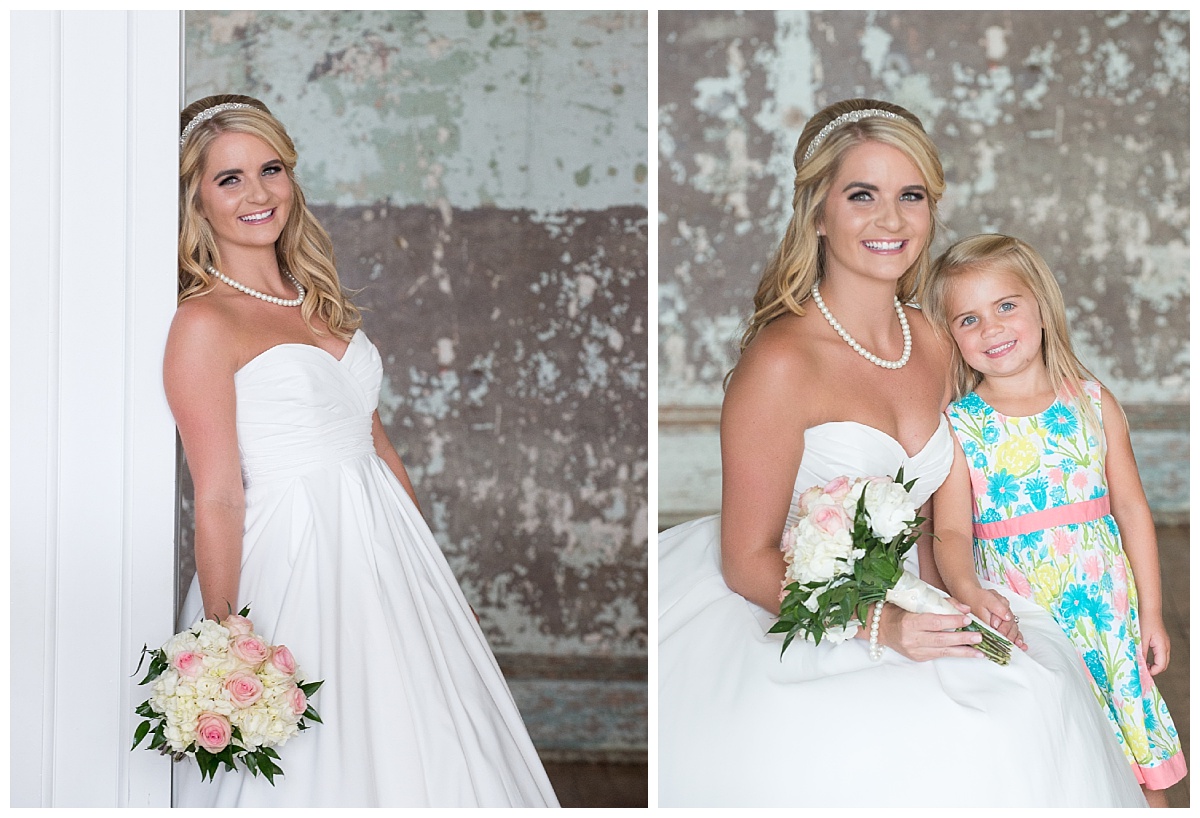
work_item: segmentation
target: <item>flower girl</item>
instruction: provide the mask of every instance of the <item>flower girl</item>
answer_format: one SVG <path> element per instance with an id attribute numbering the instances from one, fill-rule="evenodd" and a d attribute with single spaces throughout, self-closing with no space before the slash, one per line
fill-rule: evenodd
<path id="1" fill-rule="evenodd" d="M 1084 369 L 1071 348 L 1061 291 L 1043 259 L 1027 243 L 1003 235 L 979 235 L 956 243 L 935 262 L 921 302 L 932 323 L 955 340 L 955 399 L 946 411 L 958 441 L 951 473 L 934 498 L 935 560 L 950 593 L 991 625 L 1010 624 L 1015 618 L 1003 596 L 982 586 L 978 578 L 1007 587 L 1049 611 L 1076 646 L 1095 683 L 1096 694 L 1151 806 L 1167 806 L 1163 791 L 1187 774 L 1180 739 L 1152 677 L 1167 668 L 1171 650 L 1161 611 L 1161 582 L 1154 525 L 1137 470 L 1125 417 L 1115 398 Z"/>

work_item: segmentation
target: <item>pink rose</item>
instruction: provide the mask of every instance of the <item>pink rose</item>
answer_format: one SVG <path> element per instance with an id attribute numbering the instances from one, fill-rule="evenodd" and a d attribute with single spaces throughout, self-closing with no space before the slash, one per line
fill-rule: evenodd
<path id="1" fill-rule="evenodd" d="M 175 670 L 182 675 L 192 678 L 196 678 L 203 670 L 203 655 L 199 653 L 191 651 L 186 651 L 180 653 L 175 656 L 171 663 Z"/>
<path id="2" fill-rule="evenodd" d="M 293 656 L 288 648 L 282 644 L 273 648 L 271 653 L 270 660 L 275 669 L 286 675 L 293 675 L 296 671 L 296 664 Z"/>
<path id="3" fill-rule="evenodd" d="M 785 531 L 781 539 L 780 548 L 785 554 L 789 554 L 794 551 L 796 540 L 796 531 L 795 527 L 788 527 Z"/>
<path id="4" fill-rule="evenodd" d="M 204 712 L 199 717 L 197 723 L 197 744 L 202 748 L 212 753 L 218 753 L 229 745 L 231 737 L 231 726 L 229 720 L 224 716 L 209 712 Z"/>
<path id="5" fill-rule="evenodd" d="M 797 501 L 797 507 L 800 517 L 807 515 L 811 506 L 823 493 L 823 489 L 818 486 L 812 486 L 801 494 Z"/>
<path id="6" fill-rule="evenodd" d="M 247 618 L 236 614 L 232 614 L 225 619 L 220 624 L 226 628 L 232 636 L 245 635 L 249 635 L 253 633 L 253 623 Z"/>
<path id="7" fill-rule="evenodd" d="M 825 485 L 824 489 L 824 493 L 828 495 L 833 499 L 840 502 L 850 493 L 852 486 L 850 479 L 845 476 L 839 476 Z"/>
<path id="8" fill-rule="evenodd" d="M 297 715 L 301 715 L 307 710 L 307 698 L 304 692 L 297 686 L 290 691 L 289 696 L 293 712 Z"/>
<path id="9" fill-rule="evenodd" d="M 826 535 L 834 535 L 850 528 L 850 519 L 841 506 L 821 503 L 812 508 L 809 515 L 809 522 Z"/>
<path id="10" fill-rule="evenodd" d="M 243 670 L 229 674 L 224 682 L 224 686 L 235 706 L 241 709 L 247 708 L 259 700 L 263 692 L 263 685 L 254 673 Z"/>
<path id="11" fill-rule="evenodd" d="M 270 646 L 256 636 L 250 635 L 240 635 L 231 640 L 230 651 L 238 658 L 252 666 L 256 666 L 262 663 L 268 656 L 270 652 Z"/>

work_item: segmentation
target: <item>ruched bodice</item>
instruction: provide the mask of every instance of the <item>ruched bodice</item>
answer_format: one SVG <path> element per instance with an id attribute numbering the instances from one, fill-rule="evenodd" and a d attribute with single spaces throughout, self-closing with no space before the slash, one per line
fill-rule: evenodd
<path id="1" fill-rule="evenodd" d="M 340 360 L 319 347 L 306 344 L 279 344 L 264 351 L 236 372 L 237 426 L 244 481 L 247 487 L 278 479 L 284 479 L 374 451 L 371 433 L 372 415 L 377 406 L 382 376 L 382 363 L 378 352 L 361 330 L 356 332 Z"/>

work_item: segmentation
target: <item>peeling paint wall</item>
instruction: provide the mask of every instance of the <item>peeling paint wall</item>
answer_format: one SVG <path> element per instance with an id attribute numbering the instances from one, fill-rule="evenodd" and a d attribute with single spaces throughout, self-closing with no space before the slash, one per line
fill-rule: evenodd
<path id="1" fill-rule="evenodd" d="M 296 172 L 311 206 L 333 237 L 340 274 L 364 312 L 364 326 L 385 359 L 380 414 L 413 479 L 427 517 L 521 702 L 543 699 L 544 692 L 521 691 L 522 668 L 549 657 L 575 678 L 605 678 L 642 691 L 617 695 L 623 719 L 640 706 L 641 732 L 620 729 L 624 749 L 645 747 L 645 658 L 647 646 L 647 20 L 644 12 L 246 12 L 188 12 L 186 100 L 218 92 L 246 93 L 262 99 L 289 129 L 301 158 Z"/>
<path id="2" fill-rule="evenodd" d="M 736 343 L 761 271 L 790 217 L 792 154 L 804 122 L 826 104 L 855 95 L 893 100 L 919 115 L 939 148 L 948 180 L 936 250 L 977 232 L 1007 232 L 1027 240 L 1045 256 L 1062 285 L 1077 353 L 1126 406 L 1151 504 L 1160 520 L 1186 520 L 1189 369 L 1189 12 L 863 12 L 775 12 L 663 12 L 659 19 L 659 386 L 660 526 L 715 510 L 719 504 L 719 456 L 716 434 L 723 375 L 736 361 Z"/>

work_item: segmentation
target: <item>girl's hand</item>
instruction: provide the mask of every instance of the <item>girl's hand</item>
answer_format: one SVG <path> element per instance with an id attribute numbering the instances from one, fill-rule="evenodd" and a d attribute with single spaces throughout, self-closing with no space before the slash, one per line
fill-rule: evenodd
<path id="1" fill-rule="evenodd" d="M 1019 619 L 1011 610 L 1010 604 L 1004 596 L 993 590 L 980 589 L 966 600 L 975 616 L 998 632 L 1022 650 L 1028 650 L 1028 646 L 1024 642 L 1019 629 Z"/>
<path id="2" fill-rule="evenodd" d="M 1160 616 L 1156 618 L 1143 618 L 1141 624 L 1142 648 L 1149 671 L 1152 676 L 1156 675 L 1166 669 L 1169 663 L 1170 655 L 1170 641 L 1164 624 Z"/>
<path id="3" fill-rule="evenodd" d="M 914 661 L 927 661 L 931 659 L 952 656 L 968 658 L 985 658 L 983 654 L 974 648 L 983 638 L 979 633 L 958 630 L 971 622 L 968 616 L 936 614 L 917 614 L 905 611 L 892 604 L 886 604 L 880 622 L 879 643 Z M 954 600 L 955 605 L 965 614 L 969 611 L 969 607 Z"/>

